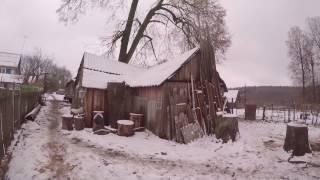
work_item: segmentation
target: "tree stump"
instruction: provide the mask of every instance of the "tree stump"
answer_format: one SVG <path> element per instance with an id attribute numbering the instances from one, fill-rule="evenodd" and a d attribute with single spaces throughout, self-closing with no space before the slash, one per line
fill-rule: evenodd
<path id="1" fill-rule="evenodd" d="M 143 114 L 140 114 L 130 113 L 130 120 L 134 122 L 134 127 L 137 128 L 143 127 Z"/>
<path id="2" fill-rule="evenodd" d="M 79 130 L 83 130 L 85 125 L 84 121 L 84 117 L 79 116 L 75 116 L 74 119 L 74 125 L 75 129 L 79 131 Z"/>
<path id="3" fill-rule="evenodd" d="M 63 115 L 62 118 L 62 129 L 71 131 L 72 129 L 73 131 L 73 117 L 70 113 L 70 115 Z"/>
<path id="4" fill-rule="evenodd" d="M 93 131 L 98 131 L 96 130 L 104 129 L 104 112 L 102 111 L 93 111 Z"/>
<path id="5" fill-rule="evenodd" d="M 252 104 L 248 104 L 246 105 L 245 106 L 245 120 L 256 120 L 256 113 L 257 105 Z"/>
<path id="6" fill-rule="evenodd" d="M 229 141 L 230 139 L 234 142 L 236 139 L 237 135 L 239 132 L 238 122 L 238 118 L 234 115 L 225 115 L 221 116 L 221 115 L 217 117 L 215 130 L 216 138 L 224 140 L 223 141 L 223 143 L 225 143 Z"/>
<path id="7" fill-rule="evenodd" d="M 134 122 L 129 120 L 119 120 L 117 121 L 118 129 L 117 134 L 120 136 L 124 136 L 128 137 L 134 135 Z"/>
<path id="8" fill-rule="evenodd" d="M 284 150 L 288 152 L 288 151 L 292 150 L 292 156 L 302 156 L 306 154 L 307 153 L 311 153 L 311 150 L 309 145 L 308 134 L 308 128 L 306 125 L 294 123 L 288 123 L 287 126 L 286 136 L 284 146 Z"/>

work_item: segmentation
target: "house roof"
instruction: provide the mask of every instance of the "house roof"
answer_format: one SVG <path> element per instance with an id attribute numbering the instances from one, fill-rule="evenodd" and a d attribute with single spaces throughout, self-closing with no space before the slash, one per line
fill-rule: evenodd
<path id="1" fill-rule="evenodd" d="M 9 74 L 0 73 L 0 82 L 11 83 L 16 83 L 21 84 L 23 81 L 23 79 L 21 75 L 17 75 Z"/>
<path id="2" fill-rule="evenodd" d="M 88 88 L 106 89 L 107 87 L 107 83 L 110 82 L 124 82 L 125 80 L 125 75 L 129 75 L 127 77 L 136 73 L 138 73 L 142 71 L 145 71 L 145 69 L 133 65 L 127 64 L 109 59 L 108 58 L 103 56 L 99 56 L 89 53 L 85 52 L 83 58 L 83 69 L 82 86 Z"/>
<path id="3" fill-rule="evenodd" d="M 144 68 L 133 65 L 111 60 L 105 57 L 92 54 L 86 52 L 83 57 L 83 69 L 82 86 L 88 88 L 107 89 L 107 82 L 125 82 L 128 86 L 133 87 L 142 87 L 159 86 L 166 80 L 173 76 L 175 72 L 191 59 L 195 53 L 199 51 L 199 48 L 197 47 L 182 54 L 174 57 L 167 61 L 161 64 L 156 65 L 149 68 Z"/>
<path id="4" fill-rule="evenodd" d="M 22 57 L 18 54 L 4 52 L 0 52 L 0 66 L 13 67 L 18 67 L 20 61 L 20 57 Z"/>
<path id="5" fill-rule="evenodd" d="M 167 61 L 163 63 L 149 68 L 145 71 L 140 73 L 135 77 L 130 77 L 126 78 L 126 83 L 131 87 L 141 87 L 158 86 L 162 84 L 165 81 L 173 76 L 177 70 L 181 68 L 183 64 L 187 63 L 199 49 L 198 47 L 195 48 L 190 50 L 184 53 L 174 57 Z"/>
<path id="6" fill-rule="evenodd" d="M 228 92 L 227 92 L 223 95 L 227 98 L 228 102 L 232 102 L 232 99 L 234 103 L 235 102 L 237 98 L 239 90 L 228 90 Z"/>

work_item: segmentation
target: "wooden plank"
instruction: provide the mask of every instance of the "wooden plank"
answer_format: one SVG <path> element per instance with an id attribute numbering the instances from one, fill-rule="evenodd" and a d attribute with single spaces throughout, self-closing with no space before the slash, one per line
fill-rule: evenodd
<path id="1" fill-rule="evenodd" d="M 186 142 L 186 144 L 191 142 L 199 138 L 203 137 L 204 134 L 201 128 L 198 123 L 191 123 L 193 124 L 189 124 L 185 126 L 181 129 L 182 136 L 184 141 L 185 144 Z"/>

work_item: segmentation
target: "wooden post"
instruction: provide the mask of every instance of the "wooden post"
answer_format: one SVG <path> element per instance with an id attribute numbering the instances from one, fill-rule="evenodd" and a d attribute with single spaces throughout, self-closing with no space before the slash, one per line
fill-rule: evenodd
<path id="1" fill-rule="evenodd" d="M 129 120 L 118 120 L 117 123 L 118 129 L 117 134 L 120 136 L 127 136 L 125 137 L 133 136 L 134 134 L 134 122 Z"/>
<path id="2" fill-rule="evenodd" d="M 267 107 L 263 106 L 263 115 L 262 120 L 265 120 L 265 112 L 266 108 Z"/>

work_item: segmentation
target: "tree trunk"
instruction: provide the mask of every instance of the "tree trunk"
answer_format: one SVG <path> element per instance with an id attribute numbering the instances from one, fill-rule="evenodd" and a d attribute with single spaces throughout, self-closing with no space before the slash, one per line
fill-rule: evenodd
<path id="1" fill-rule="evenodd" d="M 316 89 L 315 80 L 314 65 L 313 58 L 311 61 L 311 65 L 312 77 L 312 81 L 313 95 L 313 102 L 316 102 L 317 98 L 316 97 Z"/>
<path id="2" fill-rule="evenodd" d="M 301 65 L 302 79 L 302 92 L 303 104 L 305 101 L 305 71 L 303 63 L 303 60 L 301 56 Z"/>
<path id="3" fill-rule="evenodd" d="M 308 136 L 308 127 L 305 125 L 292 123 L 288 123 L 290 124 L 287 124 L 287 129 L 284 147 L 284 150 L 287 151 L 293 150 L 292 155 L 295 156 L 302 156 L 306 154 L 304 153 L 311 153 L 311 150 L 309 145 Z"/>
<path id="4" fill-rule="evenodd" d="M 124 136 L 128 137 L 134 135 L 134 123 L 132 121 L 128 120 L 119 120 L 117 121 L 118 127 L 118 132 L 117 132 L 119 136 Z"/>
<path id="5" fill-rule="evenodd" d="M 132 0 L 132 1 L 129 14 L 127 20 L 126 26 L 124 32 L 123 30 L 123 35 L 121 41 L 121 45 L 120 49 L 119 58 L 118 60 L 121 62 L 128 63 L 129 61 L 127 57 L 127 51 L 129 43 L 131 33 L 134 19 L 138 4 L 139 0 Z"/>

